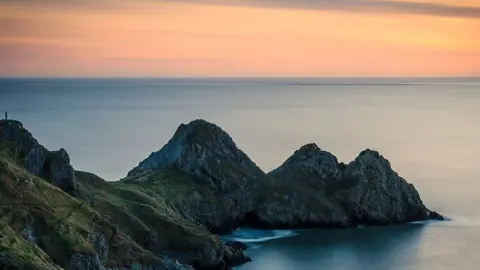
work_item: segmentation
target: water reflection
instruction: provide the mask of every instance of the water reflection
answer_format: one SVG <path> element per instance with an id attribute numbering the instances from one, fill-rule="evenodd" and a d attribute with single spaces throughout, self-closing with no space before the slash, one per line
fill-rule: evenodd
<path id="1" fill-rule="evenodd" d="M 266 242 L 259 248 L 249 251 L 249 255 L 253 257 L 254 262 L 240 267 L 241 270 L 265 269 L 290 270 L 330 269 L 335 270 L 339 269 L 378 270 L 390 269 L 395 270 L 408 268 L 416 263 L 419 248 L 424 230 L 424 224 L 409 224 L 386 227 L 371 227 L 359 229 L 319 230 L 302 232 L 298 236 Z"/>

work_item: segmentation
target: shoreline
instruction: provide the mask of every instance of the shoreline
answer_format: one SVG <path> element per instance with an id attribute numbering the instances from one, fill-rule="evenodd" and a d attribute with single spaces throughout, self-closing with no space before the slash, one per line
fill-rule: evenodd
<path id="1" fill-rule="evenodd" d="M 229 135 L 219 127 L 204 120 L 195 120 L 187 124 L 181 124 L 173 136 L 163 148 L 151 154 L 121 180 L 110 183 L 91 173 L 74 170 L 67 152 L 63 149 L 51 151 L 42 146 L 20 122 L 12 120 L 0 120 L 0 155 L 2 166 L 0 184 L 4 186 L 5 198 L 15 198 L 19 193 L 26 202 L 45 205 L 40 215 L 33 209 L 12 209 L 21 212 L 27 219 L 20 221 L 22 230 L 30 230 L 33 239 L 47 239 L 58 229 L 48 223 L 48 216 L 58 214 L 56 203 L 62 201 L 66 205 L 74 205 L 81 201 L 80 210 L 75 210 L 75 215 L 86 215 L 80 220 L 88 220 L 72 227 L 70 219 L 61 220 L 61 225 L 70 228 L 67 234 L 57 236 L 58 243 L 67 243 L 64 254 L 38 246 L 46 255 L 72 267 L 76 265 L 84 268 L 91 264 L 104 264 L 107 268 L 122 261 L 122 257 L 134 247 L 138 254 L 129 265 L 139 264 L 143 266 L 174 263 L 200 269 L 223 269 L 249 262 L 250 258 L 243 253 L 247 246 L 239 242 L 223 241 L 216 233 L 230 232 L 242 226 L 273 228 L 273 234 L 264 239 L 279 239 L 287 235 L 274 235 L 282 228 L 353 228 L 360 224 L 389 225 L 418 220 L 443 219 L 441 215 L 426 208 L 414 187 L 394 172 L 388 161 L 376 151 L 368 149 L 360 153 L 356 159 L 347 164 L 339 163 L 334 155 L 311 143 L 301 147 L 278 168 L 266 174 L 238 148 Z M 30 183 L 28 188 L 12 185 L 17 179 Z M 11 237 L 23 237 L 12 228 Z M 49 196 L 38 196 L 51 189 Z"/>

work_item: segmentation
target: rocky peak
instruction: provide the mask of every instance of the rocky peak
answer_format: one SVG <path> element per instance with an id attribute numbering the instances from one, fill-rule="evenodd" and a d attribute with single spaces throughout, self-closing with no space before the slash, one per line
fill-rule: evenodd
<path id="1" fill-rule="evenodd" d="M 220 167 L 225 164 L 232 163 L 241 166 L 254 166 L 253 162 L 239 149 L 228 134 L 219 127 L 204 120 L 199 119 L 186 124 L 181 124 L 167 144 L 158 151 L 153 153 L 147 158 L 140 163 L 138 167 L 142 169 L 163 169 L 173 167 L 194 170 L 203 167 L 208 167 L 212 170 L 216 169 L 214 166 Z"/>
<path id="2" fill-rule="evenodd" d="M 381 181 L 385 182 L 388 178 L 398 177 L 398 175 L 391 167 L 390 162 L 386 159 L 378 152 L 370 149 L 366 149 L 359 154 L 355 160 L 348 164 L 346 170 L 346 174 L 350 176 L 361 176 L 362 179 L 370 181 Z"/>
<path id="3" fill-rule="evenodd" d="M 258 199 L 257 186 L 265 182 L 267 177 L 246 154 L 239 149 L 228 134 L 219 127 L 204 120 L 196 120 L 186 124 L 180 125 L 171 139 L 158 151 L 151 154 L 129 173 L 125 181 L 151 173 L 159 172 L 166 169 L 173 170 L 179 170 L 188 175 L 193 184 L 200 185 L 219 200 L 215 207 L 209 212 L 208 217 L 197 210 L 198 205 L 202 205 L 206 202 L 202 195 L 188 197 L 194 207 L 178 206 L 184 217 L 206 225 L 211 230 L 224 230 L 218 227 L 228 227 L 230 223 L 235 224 L 247 213 L 253 210 Z"/>
<path id="4" fill-rule="evenodd" d="M 18 121 L 14 120 L 0 120 L 0 141 L 9 144 L 8 146 L 18 149 L 16 150 L 18 151 L 22 150 L 27 152 L 32 148 L 39 144 L 30 132 L 24 128 L 22 123 Z M 20 154 L 26 154 L 24 153 L 17 153 Z"/>
<path id="5" fill-rule="evenodd" d="M 0 127 L 5 128 L 3 127 L 11 126 L 17 129 L 23 129 L 23 125 L 20 121 L 14 120 L 9 120 L 1 119 L 0 122 Z"/>
<path id="6" fill-rule="evenodd" d="M 293 223 L 297 220 L 304 220 L 304 223 L 327 224 L 389 224 L 415 220 L 436 219 L 443 219 L 441 215 L 427 209 L 424 205 L 415 187 L 397 174 L 392 168 L 389 161 L 376 151 L 369 149 L 362 151 L 355 160 L 346 165 L 337 163 L 335 156 L 320 149 L 315 144 L 309 144 L 297 150 L 282 166 L 269 174 L 280 180 L 286 180 L 296 186 L 303 186 L 305 190 L 317 189 L 317 193 L 311 197 L 307 194 L 300 200 L 295 201 L 295 192 L 290 191 L 280 199 L 284 207 L 279 209 L 278 204 L 267 203 L 259 210 L 257 216 L 267 224 L 285 224 Z M 317 207 L 322 210 L 311 210 L 307 213 L 303 213 L 298 209 L 305 209 L 305 199 L 321 202 Z M 311 212 L 329 214 L 322 216 L 309 215 Z M 336 181 L 324 181 L 333 177 Z"/>
<path id="7" fill-rule="evenodd" d="M 383 164 L 389 167 L 390 167 L 390 164 L 388 160 L 386 159 L 377 151 L 369 149 L 366 149 L 361 152 L 355 160 L 355 161 L 360 162 L 367 163 L 375 161 Z"/>
<path id="8" fill-rule="evenodd" d="M 314 142 L 303 146 L 294 152 L 294 154 L 287 159 L 281 166 L 269 173 L 276 177 L 288 172 L 295 172 L 302 174 L 314 175 L 324 179 L 337 179 L 340 177 L 341 173 L 337 158 L 332 154 L 326 151 L 321 150 Z"/>
<path id="9" fill-rule="evenodd" d="M 318 145 L 314 143 L 310 143 L 301 147 L 297 150 L 294 152 L 297 154 L 302 154 L 309 155 L 314 154 L 322 150 L 317 146 Z"/>
<path id="10" fill-rule="evenodd" d="M 382 223 L 388 223 L 415 220 L 423 220 L 429 218 L 429 211 L 424 205 L 415 187 L 400 176 L 392 169 L 389 161 L 376 151 L 368 149 L 361 152 L 357 158 L 348 164 L 343 175 L 348 179 L 357 179 L 356 192 L 351 193 L 348 199 L 353 214 L 356 220 L 367 220 Z"/>
<path id="11" fill-rule="evenodd" d="M 179 137 L 184 138 L 186 143 L 209 144 L 213 143 L 224 142 L 233 143 L 232 139 L 228 134 L 215 124 L 208 122 L 202 119 L 198 119 L 186 124 L 181 124 L 178 128 L 174 136 L 174 137 Z"/>

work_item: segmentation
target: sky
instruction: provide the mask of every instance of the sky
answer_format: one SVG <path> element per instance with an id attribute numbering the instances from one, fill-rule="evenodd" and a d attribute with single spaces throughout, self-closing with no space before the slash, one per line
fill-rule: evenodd
<path id="1" fill-rule="evenodd" d="M 301 77 L 382 77 L 480 76 L 480 0 L 229 0 L 0 0 L 0 77 L 274 77 L 278 76 Z"/>

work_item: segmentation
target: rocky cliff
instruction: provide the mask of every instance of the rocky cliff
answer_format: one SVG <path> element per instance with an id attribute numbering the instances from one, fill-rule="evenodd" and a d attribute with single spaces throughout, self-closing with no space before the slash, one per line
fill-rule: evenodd
<path id="1" fill-rule="evenodd" d="M 243 263 L 250 259 L 243 254 L 243 248 L 231 243 L 227 244 L 223 243 L 218 236 L 212 234 L 204 228 L 184 218 L 166 203 L 165 199 L 151 191 L 140 186 L 122 182 L 107 182 L 92 174 L 73 170 L 65 150 L 51 152 L 38 143 L 20 122 L 2 120 L 0 127 L 0 269 L 71 269 L 75 270 L 126 269 L 227 269 L 232 265 Z"/>
<path id="2" fill-rule="evenodd" d="M 361 224 L 388 224 L 433 218 L 442 218 L 437 214 L 429 211 L 424 205 L 413 185 L 409 184 L 392 169 L 389 162 L 378 153 L 371 150 L 363 151 L 355 160 L 348 164 L 339 163 L 334 155 L 320 149 L 316 144 L 307 144 L 299 149 L 278 168 L 266 175 L 237 147 L 229 135 L 219 127 L 203 120 L 195 120 L 188 124 L 183 124 L 178 128 L 173 137 L 162 149 L 153 153 L 132 170 L 123 182 L 132 183 L 154 190 L 168 199 L 168 203 L 184 217 L 191 221 L 202 225 L 210 230 L 234 228 L 241 225 L 274 228 L 329 227 L 343 227 Z M 183 197 L 171 196 L 180 189 Z M 155 189 L 152 185 L 162 186 Z"/>
<path id="3" fill-rule="evenodd" d="M 12 158 L 12 161 L 25 168 L 30 173 L 48 180 L 54 185 L 74 196 L 80 197 L 88 194 L 82 194 L 75 179 L 74 170 L 70 163 L 70 159 L 68 153 L 63 149 L 56 151 L 49 151 L 34 138 L 30 132 L 23 127 L 22 123 L 12 120 L 2 120 L 0 123 L 0 135 L 1 151 Z"/>
<path id="4" fill-rule="evenodd" d="M 246 154 L 239 149 L 228 134 L 219 127 L 203 120 L 195 120 L 188 124 L 181 124 L 170 141 L 157 152 L 154 152 L 129 173 L 127 178 L 122 182 L 144 185 L 159 184 L 171 186 L 172 194 L 166 194 L 164 190 L 160 190 L 169 200 L 173 207 L 189 220 L 203 225 L 211 231 L 224 232 L 236 227 L 240 221 L 244 219 L 245 214 L 254 210 L 259 200 L 258 188 L 265 183 L 267 177 Z M 174 197 L 181 188 L 183 197 Z"/>
<path id="5" fill-rule="evenodd" d="M 368 149 L 360 153 L 358 157 L 347 165 L 338 162 L 336 157 L 330 153 L 322 150 L 316 144 L 308 144 L 299 149 L 278 168 L 269 173 L 275 180 L 276 193 L 253 213 L 252 220 L 260 226 L 273 227 L 352 226 L 361 224 L 382 225 L 418 220 L 437 219 L 443 219 L 440 215 L 426 208 L 414 186 L 398 175 L 392 168 L 388 160 L 375 151 Z M 284 188 L 278 189 L 281 184 Z"/>
<path id="6" fill-rule="evenodd" d="M 163 147 L 146 158 L 123 179 L 116 182 L 108 182 L 91 173 L 75 171 L 65 150 L 50 151 L 37 142 L 20 122 L 1 120 L 0 126 L 0 269 L 109 269 L 114 270 L 139 269 L 226 269 L 250 260 L 243 252 L 245 246 L 238 243 L 224 243 L 213 233 L 226 232 L 243 225 L 272 228 L 343 227 L 364 224 L 382 225 L 431 218 L 442 219 L 441 215 L 427 209 L 413 186 L 395 172 L 388 161 L 375 151 L 365 150 L 353 161 L 348 164 L 340 163 L 334 155 L 320 149 L 316 144 L 308 144 L 299 149 L 278 168 L 268 174 L 263 173 L 248 156 L 238 148 L 229 135 L 219 127 L 200 119 L 180 125 L 171 140 Z"/>

